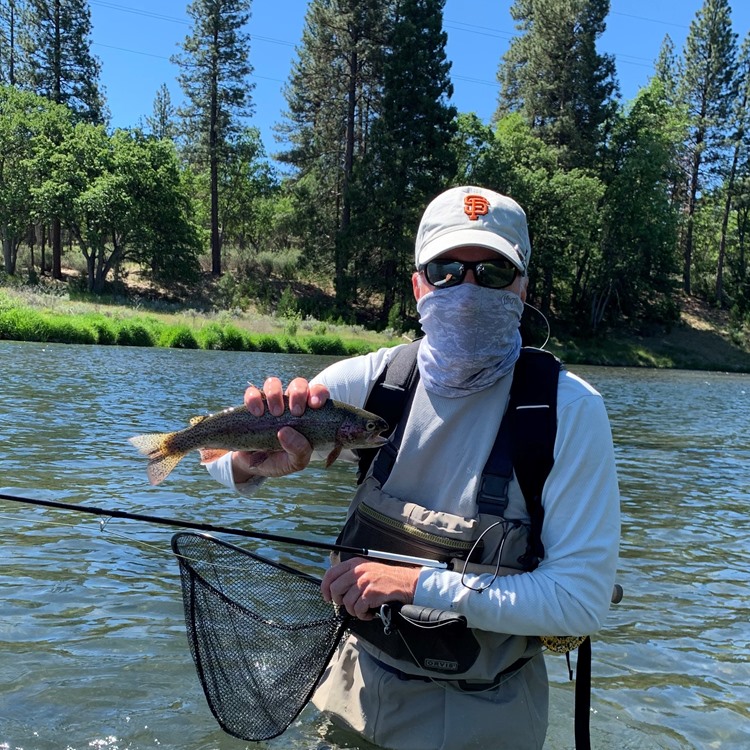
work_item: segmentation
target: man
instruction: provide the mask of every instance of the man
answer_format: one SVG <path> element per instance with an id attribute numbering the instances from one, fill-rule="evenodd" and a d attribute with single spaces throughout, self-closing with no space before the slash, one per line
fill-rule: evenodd
<path id="1" fill-rule="evenodd" d="M 356 557 L 332 564 L 322 583 L 322 596 L 366 621 L 386 602 L 412 603 L 464 615 L 475 656 L 454 680 L 439 662 L 434 670 L 352 635 L 340 644 L 313 700 L 337 722 L 380 746 L 400 750 L 460 750 L 464 748 L 542 748 L 547 728 L 548 686 L 539 635 L 588 635 L 600 628 L 608 610 L 615 575 L 619 537 L 619 497 L 610 428 L 601 397 L 588 385 L 565 370 L 559 375 L 554 463 L 544 486 L 543 557 L 536 567 L 524 557 L 528 541 L 529 511 L 514 476 L 500 511 L 478 513 L 477 498 L 483 470 L 501 423 L 520 349 L 519 325 L 526 293 L 531 250 L 524 211 L 512 200 L 487 189 L 468 186 L 450 189 L 433 200 L 423 215 L 416 241 L 413 289 L 424 335 L 416 357 L 420 376 L 409 411 L 402 419 L 399 450 L 389 474 L 368 477 L 358 489 L 342 535 L 347 544 L 371 548 L 372 533 L 395 539 L 406 528 L 398 542 L 409 550 L 415 533 L 437 549 L 447 542 L 472 552 L 480 567 L 449 570 L 383 563 Z M 334 363 L 309 383 L 298 377 L 286 389 L 292 412 L 318 407 L 329 397 L 361 407 L 381 372 L 403 346 Z M 249 494 L 262 478 L 280 476 L 306 468 L 313 449 L 299 433 L 285 427 L 278 433 L 283 450 L 266 457 L 236 451 L 208 467 L 214 477 Z M 252 386 L 245 393 L 246 407 L 255 414 L 283 412 L 282 384 L 270 377 L 260 391 Z M 378 533 L 362 520 L 365 510 L 370 518 L 387 519 Z"/>

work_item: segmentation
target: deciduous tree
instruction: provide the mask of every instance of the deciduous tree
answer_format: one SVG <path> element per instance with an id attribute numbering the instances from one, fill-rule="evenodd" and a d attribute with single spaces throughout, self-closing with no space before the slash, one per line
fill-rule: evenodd
<path id="1" fill-rule="evenodd" d="M 611 324 L 655 321 L 668 322 L 676 317 L 673 278 L 679 268 L 677 238 L 678 211 L 669 194 L 677 169 L 678 145 L 683 140 L 685 131 L 681 110 L 670 103 L 661 80 L 654 76 L 649 86 L 641 89 L 629 107 L 617 117 L 609 144 L 604 175 L 606 187 L 603 203 L 602 260 L 595 268 L 589 291 L 591 326 L 596 329 L 605 321 Z"/>
<path id="2" fill-rule="evenodd" d="M 65 104 L 72 112 L 76 120 L 92 123 L 103 123 L 107 117 L 104 99 L 99 83 L 100 65 L 98 59 L 90 53 L 91 35 L 91 20 L 88 0 L 26 0 L 27 6 L 21 39 L 23 51 L 21 78 L 34 92 L 58 104 Z M 61 280 L 62 238 L 59 217 L 51 217 L 52 243 L 52 276 Z"/>

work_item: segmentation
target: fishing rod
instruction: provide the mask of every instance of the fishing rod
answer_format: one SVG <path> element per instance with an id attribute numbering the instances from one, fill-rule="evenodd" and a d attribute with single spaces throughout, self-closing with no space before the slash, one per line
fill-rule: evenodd
<path id="1" fill-rule="evenodd" d="M 435 568 L 447 569 L 449 564 L 430 559 L 318 541 L 210 524 L 104 508 L 24 497 L 0 493 L 0 499 L 14 502 L 106 517 L 139 521 L 151 524 L 193 529 L 208 532 L 228 534 L 260 540 L 343 553 L 352 555 Z"/>

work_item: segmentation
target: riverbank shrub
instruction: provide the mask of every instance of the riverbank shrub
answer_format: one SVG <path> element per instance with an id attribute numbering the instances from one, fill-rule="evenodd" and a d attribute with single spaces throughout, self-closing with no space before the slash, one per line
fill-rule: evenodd
<path id="1" fill-rule="evenodd" d="M 251 350 L 251 344 L 248 337 L 236 327 L 232 325 L 223 325 L 216 323 L 212 323 L 199 331 L 196 337 L 201 348 L 208 350 L 231 351 L 247 351 Z"/>
<path id="2" fill-rule="evenodd" d="M 284 349 L 281 340 L 276 336 L 268 334 L 263 334 L 256 336 L 249 336 L 250 340 L 253 346 L 254 351 L 270 353 L 284 353 Z"/>
<path id="3" fill-rule="evenodd" d="M 57 315 L 38 312 L 15 307 L 7 307 L 0 311 L 0 339 L 23 341 L 81 344 L 97 344 L 97 336 L 94 330 L 83 321 L 71 320 Z"/>
<path id="4" fill-rule="evenodd" d="M 192 349 L 196 349 L 200 348 L 197 340 L 190 328 L 185 325 L 173 326 L 164 328 L 160 333 L 158 343 L 159 346 L 167 348 Z"/>
<path id="5" fill-rule="evenodd" d="M 324 355 L 346 355 L 347 351 L 342 340 L 337 337 L 313 336 L 306 339 L 307 348 L 311 354 Z"/>
<path id="6" fill-rule="evenodd" d="M 156 341 L 154 335 L 143 325 L 133 322 L 127 321 L 120 324 L 116 334 L 116 344 L 122 346 L 135 346 L 152 347 L 156 345 Z"/>
<path id="7" fill-rule="evenodd" d="M 117 335 L 111 324 L 105 320 L 99 320 L 94 322 L 92 327 L 96 334 L 97 338 L 96 342 L 100 345 L 115 345 L 117 342 Z"/>

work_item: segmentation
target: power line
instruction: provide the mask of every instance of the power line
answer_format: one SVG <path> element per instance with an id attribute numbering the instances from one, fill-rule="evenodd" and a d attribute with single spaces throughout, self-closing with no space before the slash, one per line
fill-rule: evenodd
<path id="1" fill-rule="evenodd" d="M 99 42 L 92 42 L 92 46 L 101 47 L 114 50 L 155 58 L 163 60 L 169 61 L 171 57 L 166 57 L 162 55 L 159 55 L 142 51 L 125 48 L 101 43 Z"/>
<path id="2" fill-rule="evenodd" d="M 99 0 L 90 0 L 90 4 L 133 14 L 157 19 L 189 26 L 190 22 L 184 19 L 151 12 L 107 2 Z"/>
<path id="3" fill-rule="evenodd" d="M 513 39 L 517 34 L 500 30 L 477 26 L 472 24 L 444 19 L 443 27 L 481 36 L 486 36 L 492 38 Z"/>
<path id="4" fill-rule="evenodd" d="M 444 27 L 447 29 L 496 39 L 509 40 L 516 38 L 518 34 L 503 29 L 488 27 L 451 19 L 444 19 Z M 187 26 L 192 25 L 186 19 L 131 7 L 102 0 L 90 0 L 90 4 L 125 13 Z M 613 53 L 620 64 L 653 69 L 653 62 L 641 57 L 626 54 Z M 682 24 L 615 11 L 611 11 L 611 15 L 623 16 L 645 22 L 667 25 L 685 29 L 690 28 Z M 170 57 L 133 49 L 99 43 L 93 44 L 105 48 L 169 61 Z M 251 41 L 257 41 L 294 48 L 298 46 L 293 42 L 268 36 L 254 35 L 250 33 Z M 452 75 L 454 80 L 495 88 L 499 86 L 497 81 L 458 75 Z M 280 79 L 252 74 L 250 77 L 280 83 L 285 83 Z"/>
<path id="5" fill-rule="evenodd" d="M 132 49 L 95 42 L 91 45 L 109 49 L 150 57 L 167 61 L 171 61 L 171 58 L 164 56 Z M 255 74 L 254 72 L 249 75 L 250 78 L 259 79 L 270 81 L 282 84 L 286 82 L 283 80 Z"/>
<path id="6" fill-rule="evenodd" d="M 666 21 L 658 19 L 654 19 L 636 15 L 614 11 L 610 11 L 611 15 L 617 15 L 631 18 L 642 21 L 670 26 L 672 26 L 683 29 L 689 29 L 690 27 L 683 24 L 679 24 L 671 21 Z"/>

